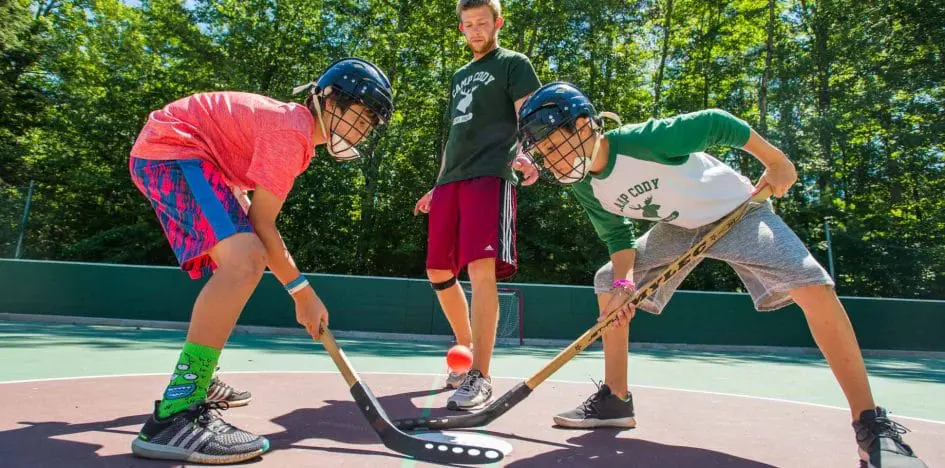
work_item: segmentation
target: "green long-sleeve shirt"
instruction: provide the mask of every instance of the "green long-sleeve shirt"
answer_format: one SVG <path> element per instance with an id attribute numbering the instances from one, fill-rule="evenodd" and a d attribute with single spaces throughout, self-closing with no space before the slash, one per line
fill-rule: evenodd
<path id="1" fill-rule="evenodd" d="M 610 253 L 635 247 L 635 238 L 628 218 L 665 222 L 688 228 L 695 228 L 716 221 L 750 197 L 753 186 L 749 180 L 730 167 L 703 151 L 712 146 L 745 146 L 750 136 L 750 127 L 743 121 L 722 110 L 713 109 L 621 127 L 606 133 L 609 149 L 607 165 L 601 173 L 593 174 L 572 186 L 574 194 L 587 213 L 598 235 L 607 246 Z"/>

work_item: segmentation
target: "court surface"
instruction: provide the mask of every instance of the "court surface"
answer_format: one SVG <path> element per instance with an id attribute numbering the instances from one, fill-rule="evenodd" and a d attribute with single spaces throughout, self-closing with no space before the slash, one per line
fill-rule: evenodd
<path id="1" fill-rule="evenodd" d="M 520 467 L 640 466 L 693 467 L 812 467 L 857 466 L 856 449 L 844 399 L 822 357 L 814 354 L 653 350 L 631 350 L 630 376 L 639 427 L 631 430 L 567 430 L 554 427 L 551 417 L 580 403 L 596 389 L 591 381 L 603 376 L 602 352 L 587 350 L 542 385 L 520 405 L 479 432 L 504 439 L 514 450 L 498 465 Z M 103 326 L 0 321 L 0 466 L 180 466 L 170 463 L 137 459 L 130 455 L 130 444 L 166 382 L 183 340 L 184 331 Z M 255 399 L 249 406 L 225 411 L 228 422 L 268 436 L 273 450 L 250 464 L 259 466 L 430 467 L 385 449 L 356 409 L 340 375 L 321 346 L 304 337 L 234 334 L 221 358 L 221 377 L 232 385 L 252 391 Z M 392 418 L 449 413 L 443 409 L 449 393 L 442 388 L 447 344 L 343 339 L 339 343 Z M 916 357 L 871 357 L 867 361 L 877 402 L 893 411 L 893 417 L 912 430 L 906 439 L 931 467 L 945 465 L 945 362 L 941 359 Z M 496 396 L 542 367 L 560 348 L 500 346 L 492 363 Z"/>

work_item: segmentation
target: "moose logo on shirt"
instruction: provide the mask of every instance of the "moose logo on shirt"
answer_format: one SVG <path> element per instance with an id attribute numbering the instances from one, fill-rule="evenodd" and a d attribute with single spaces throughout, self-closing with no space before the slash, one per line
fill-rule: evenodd
<path id="1" fill-rule="evenodd" d="M 654 190 L 659 189 L 659 179 L 656 178 L 636 184 L 623 193 L 614 201 L 614 205 L 618 207 L 621 212 L 628 208 L 635 211 L 640 211 L 643 218 L 669 222 L 676 219 L 679 215 L 679 211 L 674 211 L 666 217 L 662 217 L 659 213 L 661 205 L 654 203 L 652 195 L 647 196 L 642 203 L 637 203 L 635 199 Z M 634 204 L 631 204 L 631 199 L 634 199 Z"/>
<path id="2" fill-rule="evenodd" d="M 472 119 L 473 115 L 470 111 L 470 107 L 473 101 L 475 92 L 481 86 L 487 86 L 493 82 L 495 78 L 491 73 L 483 71 L 468 76 L 458 83 L 454 88 L 452 92 L 452 98 L 456 104 L 456 109 L 460 114 L 453 118 L 453 125 L 455 125 L 466 122 Z M 457 102 L 456 98 L 461 95 Z"/>

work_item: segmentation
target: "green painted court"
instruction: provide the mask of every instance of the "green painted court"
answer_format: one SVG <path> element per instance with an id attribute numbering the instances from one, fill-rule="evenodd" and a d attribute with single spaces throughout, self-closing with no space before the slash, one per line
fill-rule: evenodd
<path id="1" fill-rule="evenodd" d="M 0 349 L 5 364 L 0 371 L 0 381 L 8 381 L 133 374 L 167 374 L 167 363 L 176 359 L 184 331 L 28 322 L 0 322 Z M 686 351 L 643 349 L 631 351 L 630 366 L 631 385 L 788 400 L 810 404 L 845 407 L 844 399 L 823 359 L 819 355 L 798 353 L 774 354 L 735 352 Z M 874 357 L 866 358 L 873 388 L 879 400 L 899 415 L 945 422 L 945 399 L 935 397 L 945 394 L 945 359 L 938 357 Z M 222 372 L 335 372 L 334 366 L 320 345 L 303 336 L 266 336 L 237 333 L 232 337 L 222 357 Z M 402 374 L 406 380 L 416 380 L 421 389 L 431 380 L 424 375 L 439 375 L 445 372 L 446 343 L 359 340 L 343 339 L 341 344 L 360 372 Z M 558 352 L 558 347 L 498 346 L 495 355 L 495 376 L 524 379 L 542 366 Z M 592 391 L 591 380 L 600 378 L 603 371 L 601 350 L 587 350 L 552 377 L 556 380 L 585 384 Z"/>

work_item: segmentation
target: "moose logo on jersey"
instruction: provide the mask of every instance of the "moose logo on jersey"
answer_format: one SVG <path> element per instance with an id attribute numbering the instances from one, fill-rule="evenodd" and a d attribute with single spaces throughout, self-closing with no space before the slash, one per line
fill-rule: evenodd
<path id="1" fill-rule="evenodd" d="M 653 195 L 648 195 L 641 204 L 635 200 L 640 196 L 659 189 L 659 178 L 654 178 L 634 185 L 623 193 L 621 193 L 613 203 L 622 213 L 628 208 L 635 211 L 640 211 L 643 218 L 669 222 L 675 220 L 679 215 L 679 211 L 674 211 L 667 216 L 663 217 L 658 213 L 662 205 L 653 202 Z M 631 200 L 635 201 L 631 205 Z"/>
<path id="2" fill-rule="evenodd" d="M 470 75 L 465 78 L 456 85 L 452 92 L 452 100 L 456 103 L 454 115 L 458 113 L 453 119 L 452 125 L 455 125 L 469 121 L 473 118 L 473 114 L 470 109 L 474 98 L 475 92 L 482 86 L 489 86 L 496 78 L 489 72 L 482 71 Z"/>

